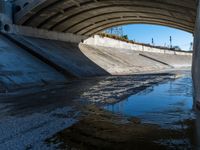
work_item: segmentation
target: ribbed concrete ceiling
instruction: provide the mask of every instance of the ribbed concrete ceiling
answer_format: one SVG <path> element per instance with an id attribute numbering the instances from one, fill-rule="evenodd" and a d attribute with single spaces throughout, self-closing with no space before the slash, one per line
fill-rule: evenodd
<path id="1" fill-rule="evenodd" d="M 112 26 L 127 24 L 135 24 L 139 23 L 156 24 L 176 28 L 190 32 L 194 31 L 195 20 L 196 16 L 196 0 L 15 0 L 15 22 L 16 24 L 29 26 L 62 32 L 68 32 L 83 35 L 92 35 Z"/>

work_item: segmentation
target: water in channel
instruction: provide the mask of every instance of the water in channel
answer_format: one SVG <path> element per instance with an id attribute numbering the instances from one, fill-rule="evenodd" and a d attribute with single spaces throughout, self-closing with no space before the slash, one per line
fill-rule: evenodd
<path id="1" fill-rule="evenodd" d="M 175 150 L 190 149 L 199 150 L 200 148 L 199 144 L 200 140 L 200 128 L 199 130 L 200 123 L 199 116 L 193 109 L 193 95 L 191 74 L 185 71 L 179 78 L 169 79 L 162 82 L 154 82 L 155 84 L 149 82 L 162 77 L 156 76 L 137 76 L 133 77 L 127 76 L 107 78 L 103 80 L 82 94 L 82 98 L 90 98 L 93 103 L 97 103 L 97 107 L 93 105 L 85 108 L 86 109 L 84 117 L 76 124 L 58 133 L 50 139 L 50 143 L 59 144 L 60 148 L 71 148 L 87 150 L 99 149 L 100 150 L 119 150 L 124 149 L 128 150 L 135 149 L 170 149 Z M 105 102 L 98 105 L 99 100 L 109 99 L 110 96 L 122 95 L 123 91 L 127 91 L 128 95 L 133 94 L 126 99 L 117 102 L 113 104 Z M 149 85 L 143 87 L 147 88 L 139 88 L 140 93 L 135 93 L 136 87 L 133 91 L 129 89 L 144 81 L 148 81 Z M 128 90 L 122 90 L 127 88 Z"/>
<path id="2" fill-rule="evenodd" d="M 190 73 L 186 73 L 181 77 L 161 84 L 155 85 L 150 87 L 145 90 L 131 96 L 117 103 L 104 106 L 104 109 L 111 111 L 111 112 L 126 116 L 137 117 L 141 119 L 142 123 L 156 124 L 162 127 L 162 128 L 183 131 L 183 135 L 182 139 L 177 140 L 172 138 L 169 142 L 168 140 L 162 143 L 168 145 L 171 143 L 178 146 L 175 148 L 180 148 L 180 145 L 185 145 L 181 148 L 190 149 L 195 149 L 199 150 L 200 148 L 199 123 L 199 114 L 195 113 L 193 106 L 193 98 L 192 79 Z"/>
<path id="3" fill-rule="evenodd" d="M 161 84 L 150 87 L 143 91 L 142 91 L 135 95 L 133 95 L 122 101 L 118 103 L 110 105 L 105 106 L 105 110 L 106 109 L 115 113 L 119 113 L 126 116 L 134 116 L 138 117 L 145 123 L 152 123 L 161 125 L 163 127 L 176 127 L 176 122 L 195 118 L 195 115 L 193 109 L 192 85 L 191 74 L 186 74 L 180 78 Z"/>

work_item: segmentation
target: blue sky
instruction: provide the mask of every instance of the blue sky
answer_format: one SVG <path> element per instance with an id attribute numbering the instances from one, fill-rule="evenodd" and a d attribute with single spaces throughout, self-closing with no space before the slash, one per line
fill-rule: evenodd
<path id="1" fill-rule="evenodd" d="M 129 39 L 134 40 L 138 42 L 147 43 L 151 43 L 153 37 L 155 45 L 161 45 L 159 46 L 169 45 L 169 37 L 172 36 L 172 45 L 174 46 L 178 46 L 185 50 L 189 50 L 190 46 L 190 43 L 193 42 L 193 35 L 190 33 L 180 30 L 172 28 L 162 26 L 154 25 L 136 24 L 132 24 L 134 25 L 127 25 L 123 26 L 123 31 L 125 35 L 127 34 L 129 38 Z"/>

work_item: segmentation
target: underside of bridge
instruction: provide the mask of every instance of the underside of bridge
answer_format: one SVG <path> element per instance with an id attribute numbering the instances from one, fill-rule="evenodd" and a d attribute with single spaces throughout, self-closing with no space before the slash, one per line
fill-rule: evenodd
<path id="1" fill-rule="evenodd" d="M 97 33 L 107 28 L 114 26 L 125 24 L 134 24 L 139 23 L 156 24 L 176 28 L 190 32 L 194 31 L 195 22 L 196 18 L 196 0 L 130 0 L 15 0 L 15 5 L 14 24 L 28 26 L 50 30 L 62 32 L 68 32 L 81 35 L 92 35 Z"/>

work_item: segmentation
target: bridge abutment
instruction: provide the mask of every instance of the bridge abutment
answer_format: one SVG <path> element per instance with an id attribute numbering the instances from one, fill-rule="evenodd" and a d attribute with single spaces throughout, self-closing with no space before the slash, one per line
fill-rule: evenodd
<path id="1" fill-rule="evenodd" d="M 192 73 L 194 89 L 194 96 L 195 104 L 197 109 L 200 110 L 200 66 L 199 68 L 200 64 L 200 4 L 198 0 L 197 4 L 198 2 L 197 6 L 198 6 L 197 12 L 196 23 L 194 35 L 194 43 L 193 58 L 193 62 Z"/>

